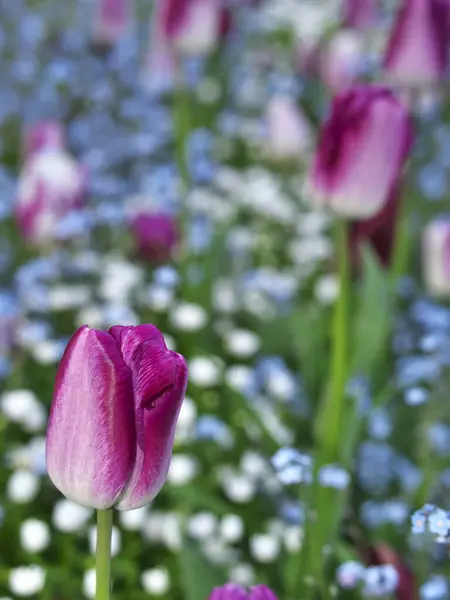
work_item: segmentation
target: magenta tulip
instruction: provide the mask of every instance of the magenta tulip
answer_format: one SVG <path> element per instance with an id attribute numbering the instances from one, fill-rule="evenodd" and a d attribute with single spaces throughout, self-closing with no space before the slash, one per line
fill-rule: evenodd
<path id="1" fill-rule="evenodd" d="M 222 0 L 158 0 L 155 18 L 155 27 L 156 33 L 168 42 L 175 51 L 183 55 L 206 55 L 213 51 L 219 39 L 223 23 L 222 8 Z"/>
<path id="2" fill-rule="evenodd" d="M 314 204 L 321 207 L 328 206 L 341 216 L 354 219 L 369 219 L 379 212 L 387 201 L 394 184 L 398 179 L 412 145 L 412 127 L 411 118 L 405 107 L 390 90 L 377 86 L 359 86 L 345 92 L 336 97 L 333 103 L 331 113 L 322 128 L 315 156 L 309 173 L 307 185 L 307 197 Z"/>
<path id="3" fill-rule="evenodd" d="M 153 213 L 142 213 L 134 216 L 131 223 L 131 228 L 135 238 L 137 248 L 140 255 L 145 259 L 152 263 L 160 263 L 170 260 L 179 242 L 179 231 L 177 223 L 174 217 L 168 213 L 158 212 Z"/>
<path id="4" fill-rule="evenodd" d="M 133 0 L 97 0 L 92 27 L 92 37 L 94 42 L 103 45 L 110 46 L 114 46 L 127 31 L 129 29 L 133 13 Z"/>
<path id="5" fill-rule="evenodd" d="M 311 146 L 312 134 L 312 128 L 305 114 L 292 98 L 281 95 L 277 95 L 270 98 L 266 107 L 265 120 L 267 136 L 266 139 L 266 147 L 268 155 L 275 160 L 299 160 Z"/>
<path id="6" fill-rule="evenodd" d="M 319 63 L 319 70 L 320 76 L 323 82 L 333 95 L 345 90 L 356 84 L 361 75 L 363 65 L 365 60 L 363 39 L 358 32 L 350 30 L 341 30 L 334 35 L 323 48 L 320 54 Z"/>
<path id="7" fill-rule="evenodd" d="M 41 121 L 28 128 L 25 132 L 23 143 L 23 152 L 24 158 L 28 158 L 37 152 L 44 150 L 52 149 L 63 150 L 65 147 L 65 134 L 63 128 L 58 122 L 50 121 Z"/>
<path id="8" fill-rule="evenodd" d="M 367 29 L 375 23 L 377 16 L 378 0 L 345 0 L 344 5 L 344 9 L 343 22 L 345 27 L 361 30 Z"/>
<path id="9" fill-rule="evenodd" d="M 389 40 L 384 61 L 384 69 L 390 79 L 403 84 L 418 85 L 425 85 L 438 80 L 442 78 L 446 69 L 448 57 L 449 5 L 446 0 L 405 0 L 399 12 Z"/>
<path id="10" fill-rule="evenodd" d="M 276 596 L 269 588 L 264 585 L 258 585 L 253 587 L 248 591 L 235 584 L 229 583 L 220 587 L 214 588 L 208 599 L 211 600 L 277 600 Z"/>
<path id="11" fill-rule="evenodd" d="M 426 226 L 423 237 L 423 247 L 422 258 L 424 279 L 428 293 L 433 296 L 440 297 L 450 297 L 450 218 L 439 218 L 432 221 Z"/>
<path id="12" fill-rule="evenodd" d="M 57 233 L 57 226 L 67 214 L 83 205 L 85 197 L 86 183 L 86 171 L 74 161 L 72 157 L 62 149 L 44 148 L 44 150 L 34 153 L 25 163 L 20 173 L 15 208 L 15 215 L 20 230 L 24 238 L 33 245 L 45 245 L 53 239 Z"/>
<path id="13" fill-rule="evenodd" d="M 58 368 L 47 433 L 46 459 L 49 476 L 56 487 L 68 498 L 82 505 L 98 509 L 106 509 L 114 506 L 120 510 L 130 510 L 144 506 L 156 496 L 165 482 L 171 458 L 175 427 L 187 384 L 187 365 L 182 356 L 167 349 L 162 335 L 154 325 L 114 326 L 107 332 L 81 327 L 70 340 Z"/>

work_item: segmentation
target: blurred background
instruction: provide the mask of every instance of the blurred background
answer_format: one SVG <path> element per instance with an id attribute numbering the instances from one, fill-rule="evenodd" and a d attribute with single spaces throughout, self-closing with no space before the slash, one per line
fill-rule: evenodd
<path id="1" fill-rule="evenodd" d="M 191 379 L 181 412 L 167 485 L 149 508 L 115 514 L 113 536 L 114 599 L 206 600 L 212 588 L 231 580 L 245 587 L 264 582 L 283 598 L 447 598 L 450 419 L 448 404 L 450 333 L 449 254 L 432 228 L 432 249 L 421 247 L 422 232 L 448 209 L 450 133 L 446 75 L 450 17 L 445 1 L 229 0 L 0 0 L 0 597 L 69 600 L 94 597 L 94 512 L 66 500 L 50 483 L 45 468 L 45 432 L 56 367 L 69 337 L 82 323 L 102 330 L 116 324 L 154 323 L 163 331 L 168 346 L 186 356 Z M 333 231 L 335 216 L 306 201 L 306 175 L 333 96 L 353 86 L 371 83 L 389 84 L 414 117 L 415 141 L 402 191 L 402 215 L 386 214 L 374 235 L 353 220 L 348 224 L 355 334 L 350 347 L 362 360 L 348 381 L 344 416 L 335 434 L 340 453 L 317 471 L 313 467 L 323 417 L 320 408 L 328 380 L 333 343 L 332 316 L 340 289 Z M 404 68 L 386 58 L 395 35 L 409 66 Z M 401 231 L 400 262 L 391 265 L 392 238 Z M 421 265 L 439 265 L 436 277 L 424 280 Z M 329 523 L 332 536 L 319 529 Z"/>

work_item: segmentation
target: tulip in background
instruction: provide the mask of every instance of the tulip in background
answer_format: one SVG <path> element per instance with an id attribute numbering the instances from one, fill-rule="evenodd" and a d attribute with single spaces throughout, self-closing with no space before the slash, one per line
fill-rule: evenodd
<path id="1" fill-rule="evenodd" d="M 310 124 L 301 109 L 292 98 L 279 95 L 271 98 L 267 104 L 265 117 L 266 123 L 267 141 L 267 152 L 271 158 L 282 161 L 291 159 L 298 160 L 307 151 L 311 144 L 312 133 Z"/>
<path id="2" fill-rule="evenodd" d="M 276 596 L 269 588 L 264 585 L 259 585 L 251 587 L 249 591 L 247 591 L 241 587 L 235 584 L 228 583 L 220 587 L 214 588 L 208 600 L 277 600 Z"/>
<path id="3" fill-rule="evenodd" d="M 318 146 L 309 173 L 307 183 L 307 197 L 314 204 L 320 207 L 329 207 L 341 216 L 352 219 L 368 219 L 377 214 L 388 200 L 389 194 L 401 173 L 412 144 L 412 125 L 410 115 L 404 106 L 391 91 L 383 87 L 366 85 L 355 87 L 337 96 L 333 102 L 331 113 L 323 126 L 319 136 Z"/>
<path id="4" fill-rule="evenodd" d="M 432 220 L 426 227 L 423 235 L 422 264 L 424 281 L 429 294 L 438 297 L 450 297 L 450 218 Z"/>
<path id="5" fill-rule="evenodd" d="M 176 53 L 185 56 L 200 56 L 209 54 L 214 50 L 219 38 L 222 21 L 222 0 L 158 0 L 155 17 L 155 33 L 168 43 Z"/>
<path id="6" fill-rule="evenodd" d="M 360 30 L 364 30 L 369 28 L 374 25 L 377 17 L 378 0 L 345 0 L 343 7 L 344 11 L 343 18 L 344 27 Z"/>
<path id="7" fill-rule="evenodd" d="M 23 155 L 25 159 L 36 153 L 45 149 L 63 150 L 66 146 L 65 135 L 63 128 L 58 122 L 52 121 L 41 121 L 30 127 L 25 133 L 23 141 Z"/>
<path id="8" fill-rule="evenodd" d="M 448 57 L 448 30 L 450 6 L 446 0 L 403 0 L 396 22 L 392 30 L 384 59 L 384 70 L 391 81 L 407 85 L 426 85 L 441 79 L 447 67 Z"/>
<path id="9" fill-rule="evenodd" d="M 130 26 L 133 14 L 133 0 L 97 0 L 93 21 L 92 30 L 92 38 L 95 43 L 107 46 L 114 46 L 126 33 Z"/>
<path id="10" fill-rule="evenodd" d="M 58 224 L 67 214 L 83 205 L 85 197 L 86 181 L 86 172 L 66 151 L 60 148 L 45 148 L 41 151 L 35 152 L 25 162 L 19 176 L 18 189 L 15 204 L 15 216 L 22 235 L 31 244 L 44 246 L 49 244 L 55 236 Z"/>
<path id="11" fill-rule="evenodd" d="M 363 40 L 358 32 L 350 30 L 342 30 L 335 34 L 323 49 L 320 55 L 319 68 L 320 77 L 325 85 L 334 94 L 342 91 L 350 87 L 356 83 L 362 72 L 364 64 L 364 49 Z"/>
<path id="12" fill-rule="evenodd" d="M 154 325 L 115 326 L 105 332 L 83 326 L 71 337 L 58 368 L 47 431 L 46 458 L 48 474 L 53 483 L 67 498 L 85 506 L 98 509 L 96 595 L 97 600 L 108 600 L 110 587 L 110 565 L 112 515 L 108 509 L 114 506 L 120 510 L 131 510 L 145 506 L 156 496 L 165 482 L 171 458 L 176 423 L 187 385 L 187 364 L 182 356 L 167 349 L 162 335 Z"/>
<path id="13" fill-rule="evenodd" d="M 152 263 L 160 263 L 165 262 L 171 259 L 175 250 L 179 243 L 180 235 L 178 226 L 174 216 L 168 213 L 160 212 L 152 213 L 138 213 L 132 217 L 131 227 L 139 254 L 146 260 Z"/>

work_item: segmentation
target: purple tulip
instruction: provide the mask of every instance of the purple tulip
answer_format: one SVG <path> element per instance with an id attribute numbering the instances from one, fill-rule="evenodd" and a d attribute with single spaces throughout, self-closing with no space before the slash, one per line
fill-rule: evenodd
<path id="1" fill-rule="evenodd" d="M 93 22 L 92 34 L 93 42 L 108 46 L 114 46 L 127 31 L 131 22 L 133 11 L 133 0 L 97 0 Z"/>
<path id="2" fill-rule="evenodd" d="M 384 60 L 384 70 L 391 79 L 404 84 L 416 85 L 427 84 L 438 80 L 442 78 L 446 69 L 448 57 L 449 7 L 447 0 L 405 0 L 399 12 L 389 40 Z"/>
<path id="3" fill-rule="evenodd" d="M 363 65 L 365 60 L 363 39 L 358 32 L 350 30 L 341 30 L 336 33 L 328 42 L 321 52 L 319 62 L 319 68 L 320 76 L 323 82 L 334 95 L 356 84 L 361 75 Z"/>
<path id="4" fill-rule="evenodd" d="M 206 55 L 213 51 L 218 41 L 222 24 L 222 0 L 158 0 L 155 20 L 155 30 L 162 39 L 166 40 L 175 51 L 183 55 Z"/>
<path id="5" fill-rule="evenodd" d="M 50 121 L 42 121 L 35 124 L 25 131 L 23 143 L 23 153 L 25 158 L 29 158 L 35 153 L 43 150 L 52 149 L 63 150 L 66 144 L 64 131 L 62 127 L 58 122 Z"/>
<path id="6" fill-rule="evenodd" d="M 258 585 L 253 587 L 248 591 L 235 584 L 228 583 L 220 587 L 214 588 L 208 599 L 211 600 L 277 600 L 276 596 L 269 588 L 264 585 Z"/>
<path id="7" fill-rule="evenodd" d="M 410 115 L 404 106 L 389 89 L 377 86 L 359 86 L 345 92 L 336 97 L 333 103 L 331 112 L 320 133 L 318 147 L 309 174 L 307 187 L 311 202 L 319 206 L 330 206 L 334 211 L 342 216 L 355 219 L 369 219 L 379 212 L 387 201 L 394 184 L 398 179 L 412 145 L 412 125 Z"/>
<path id="8" fill-rule="evenodd" d="M 373 25 L 377 16 L 378 0 L 345 0 L 344 5 L 344 9 L 343 22 L 345 27 L 361 30 L 367 29 Z"/>
<path id="9" fill-rule="evenodd" d="M 311 126 L 306 116 L 301 109 L 291 98 L 279 95 L 272 97 L 267 104 L 265 118 L 267 133 L 267 152 L 273 159 L 278 160 L 300 159 L 311 146 L 312 131 Z"/>
<path id="10" fill-rule="evenodd" d="M 71 211 L 80 207 L 84 202 L 86 182 L 86 172 L 64 150 L 56 148 L 44 148 L 44 150 L 34 153 L 26 161 L 20 173 L 15 208 L 17 222 L 23 236 L 32 244 L 41 245 L 48 243 L 56 235 L 59 222 Z"/>
<path id="11" fill-rule="evenodd" d="M 179 230 L 175 219 L 171 214 L 160 212 L 153 213 L 141 213 L 134 216 L 131 223 L 131 227 L 135 238 L 139 254 L 148 261 L 154 263 L 158 263 L 165 262 L 171 258 L 175 249 L 179 242 Z"/>
<path id="12" fill-rule="evenodd" d="M 423 273 L 426 287 L 430 295 L 435 296 L 450 297 L 450 219 L 446 218 L 441 218 L 431 221 L 425 228 L 423 239 Z"/>
<path id="13" fill-rule="evenodd" d="M 187 385 L 187 364 L 182 356 L 167 349 L 162 334 L 154 325 L 114 326 L 107 332 L 82 327 L 71 337 L 58 368 L 47 433 L 46 457 L 48 473 L 55 486 L 68 498 L 88 507 L 104 509 L 114 506 L 120 510 L 132 510 L 146 505 L 157 495 L 165 481 L 170 463 L 176 422 Z"/>

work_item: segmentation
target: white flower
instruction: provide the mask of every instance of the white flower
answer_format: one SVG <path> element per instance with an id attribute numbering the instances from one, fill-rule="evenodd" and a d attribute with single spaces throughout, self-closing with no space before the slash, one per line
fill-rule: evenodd
<path id="1" fill-rule="evenodd" d="M 4 393 L 1 398 L 1 410 L 9 420 L 21 424 L 28 432 L 37 431 L 43 428 L 47 420 L 46 413 L 42 405 L 39 401 L 34 393 L 28 390 L 12 390 Z"/>
<path id="2" fill-rule="evenodd" d="M 212 387 L 218 384 L 220 380 L 222 369 L 222 364 L 220 360 L 215 358 L 197 356 L 189 361 L 189 376 L 190 382 L 199 387 Z"/>
<path id="3" fill-rule="evenodd" d="M 255 574 L 253 568 L 250 564 L 244 563 L 240 563 L 230 569 L 229 574 L 229 578 L 230 582 L 246 587 L 249 587 L 254 584 L 255 580 Z"/>
<path id="4" fill-rule="evenodd" d="M 149 287 L 141 297 L 141 301 L 146 305 L 153 309 L 156 312 L 165 313 L 169 308 L 173 301 L 174 293 L 172 289 L 162 286 L 154 285 Z"/>
<path id="5" fill-rule="evenodd" d="M 254 481 L 245 475 L 233 474 L 226 478 L 226 480 L 222 482 L 224 492 L 230 500 L 236 503 L 246 503 L 253 499 L 256 492 Z"/>
<path id="6" fill-rule="evenodd" d="M 33 501 L 39 490 L 40 484 L 40 480 L 38 476 L 28 471 L 22 470 L 17 470 L 10 476 L 7 486 L 7 497 L 13 502 L 20 504 L 24 504 Z"/>
<path id="7" fill-rule="evenodd" d="M 85 572 L 83 580 L 83 591 L 84 595 L 88 598 L 94 598 L 96 589 L 96 574 L 95 569 L 90 569 Z"/>
<path id="8" fill-rule="evenodd" d="M 220 522 L 220 531 L 221 535 L 226 542 L 231 543 L 235 543 L 241 540 L 244 533 L 244 523 L 242 519 L 239 515 L 231 514 L 223 516 Z"/>
<path id="9" fill-rule="evenodd" d="M 337 277 L 331 274 L 322 276 L 317 282 L 315 288 L 315 295 L 317 299 L 321 304 L 328 305 L 333 303 L 336 299 L 339 292 L 339 283 Z"/>
<path id="10" fill-rule="evenodd" d="M 301 547 L 302 542 L 303 538 L 303 530 L 298 526 L 293 525 L 286 528 L 283 534 L 283 539 L 284 545 L 287 551 L 291 553 L 297 552 Z"/>
<path id="11" fill-rule="evenodd" d="M 44 588 L 46 574 L 43 568 L 37 565 L 31 565 L 29 566 L 24 566 L 11 569 L 9 576 L 9 586 L 14 595 L 21 597 L 34 595 L 40 592 Z"/>
<path id="12" fill-rule="evenodd" d="M 243 472 L 247 475 L 252 478 L 257 479 L 267 476 L 269 469 L 267 460 L 260 454 L 256 452 L 252 451 L 246 451 L 242 457 L 240 465 Z"/>
<path id="13" fill-rule="evenodd" d="M 190 536 L 196 539 L 203 539 L 211 537 L 215 532 L 217 525 L 217 518 L 212 513 L 206 512 L 199 512 L 191 517 L 188 521 L 187 526 L 187 530 Z"/>
<path id="14" fill-rule="evenodd" d="M 280 550 L 280 543 L 276 536 L 268 534 L 258 534 L 250 537 L 250 552 L 254 559 L 262 563 L 271 563 L 278 557 Z"/>
<path id="15" fill-rule="evenodd" d="M 176 442 L 184 442 L 190 438 L 193 427 L 195 424 L 197 416 L 197 407 L 194 401 L 188 397 L 184 397 L 176 427 L 176 434 L 175 438 Z"/>
<path id="16" fill-rule="evenodd" d="M 205 309 L 201 305 L 185 302 L 187 303 L 180 303 L 171 309 L 170 320 L 173 327 L 179 331 L 194 332 L 203 328 L 206 324 L 208 319 L 208 315 Z"/>
<path id="17" fill-rule="evenodd" d="M 133 531 L 137 531 L 141 529 L 148 515 L 148 511 L 147 506 L 133 510 L 127 511 L 119 511 L 119 520 L 122 527 L 126 530 Z"/>
<path id="18" fill-rule="evenodd" d="M 174 454 L 172 459 L 167 478 L 167 481 L 174 486 L 182 486 L 191 482 L 196 476 L 198 472 L 198 463 L 195 457 L 184 454 Z"/>
<path id="19" fill-rule="evenodd" d="M 59 361 L 64 350 L 64 345 L 58 340 L 53 340 L 47 339 L 39 342 L 30 348 L 33 357 L 38 363 L 46 365 L 53 364 Z"/>
<path id="20" fill-rule="evenodd" d="M 236 329 L 228 333 L 226 337 L 225 342 L 228 352 L 234 356 L 241 358 L 248 358 L 254 355 L 259 350 L 261 343 L 260 338 L 254 332 L 243 329 Z"/>
<path id="21" fill-rule="evenodd" d="M 54 526 L 59 530 L 65 532 L 78 532 L 86 523 L 92 514 L 92 510 L 88 508 L 79 505 L 67 499 L 64 499 L 59 501 L 55 504 L 52 518 Z"/>
<path id="22" fill-rule="evenodd" d="M 141 580 L 144 590 L 151 595 L 163 595 L 167 593 L 170 587 L 170 581 L 168 572 L 165 567 L 157 567 L 144 571 L 141 575 Z"/>
<path id="23" fill-rule="evenodd" d="M 130 297 L 135 288 L 141 283 L 143 276 L 143 270 L 135 265 L 127 261 L 117 257 L 107 257 L 104 264 L 101 283 L 99 292 L 101 297 L 112 302 L 118 302 L 123 304 L 127 304 Z"/>
<path id="24" fill-rule="evenodd" d="M 93 304 L 84 307 L 79 310 L 77 317 L 77 323 L 79 327 L 85 324 L 92 328 L 101 328 L 104 324 L 104 312 L 101 306 Z"/>
<path id="25" fill-rule="evenodd" d="M 233 365 L 228 368 L 225 374 L 225 378 L 226 382 L 231 388 L 240 392 L 245 392 L 248 387 L 250 387 L 253 381 L 254 374 L 254 370 L 250 367 L 245 365 L 240 365 L 236 364 L 238 365 Z"/>
<path id="26" fill-rule="evenodd" d="M 50 288 L 48 297 L 49 307 L 50 309 L 55 311 L 60 310 L 67 310 L 76 308 L 86 304 L 90 299 L 91 291 L 89 287 L 85 285 L 59 285 Z"/>
<path id="27" fill-rule="evenodd" d="M 116 556 L 120 552 L 121 544 L 121 540 L 120 531 L 117 527 L 113 526 L 111 533 L 111 556 Z M 89 540 L 89 545 L 91 553 L 95 555 L 97 540 L 97 526 L 93 526 L 89 528 L 88 536 Z"/>
<path id="28" fill-rule="evenodd" d="M 50 542 L 50 530 L 47 524 L 40 520 L 31 518 L 26 520 L 21 524 L 20 531 L 20 539 L 22 547 L 29 552 L 40 552 L 46 548 L 47 548 Z"/>

